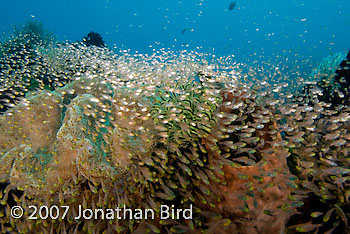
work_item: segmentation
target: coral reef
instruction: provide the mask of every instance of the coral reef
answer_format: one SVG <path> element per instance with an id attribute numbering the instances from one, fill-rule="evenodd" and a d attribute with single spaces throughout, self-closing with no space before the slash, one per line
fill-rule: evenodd
<path id="1" fill-rule="evenodd" d="M 305 99 L 305 96 L 312 100 L 312 91 L 309 89 L 318 89 L 322 92 L 316 92 L 318 100 L 323 102 L 330 103 L 334 106 L 341 104 L 345 104 L 350 105 L 349 101 L 350 95 L 348 90 L 349 86 L 349 82 L 347 78 L 350 77 L 348 70 L 349 53 L 336 53 L 327 57 L 323 59 L 317 68 L 313 70 L 311 77 L 312 77 L 312 81 L 309 85 L 305 86 L 303 92 L 302 91 L 304 97 L 300 97 L 301 99 Z"/>
<path id="2" fill-rule="evenodd" d="M 289 197 L 292 194 L 287 182 L 292 184 L 294 179 L 288 171 L 286 160 L 288 152 L 282 145 L 278 145 L 274 142 L 282 141 L 273 115 L 272 110 L 262 109 L 255 104 L 255 100 L 248 91 L 238 92 L 223 90 L 224 101 L 217 109 L 217 113 L 234 113 L 237 119 L 230 124 L 226 124 L 227 117 L 216 125 L 211 131 L 212 135 L 219 133 L 221 128 L 228 129 L 229 137 L 219 140 L 218 144 L 220 150 L 216 151 L 211 150 L 212 146 L 208 149 L 209 155 L 214 155 L 214 158 L 219 159 L 222 157 L 220 151 L 224 152 L 225 158 L 233 160 L 234 165 L 224 165 L 222 174 L 226 184 L 213 183 L 211 186 L 211 191 L 221 191 L 222 195 L 222 200 L 214 210 L 224 216 L 225 215 L 236 217 L 227 233 L 262 233 L 266 232 L 277 233 L 283 232 L 294 203 Z M 217 138 L 214 136 L 213 138 L 205 139 L 206 144 L 213 144 L 212 140 Z M 229 103 L 234 106 L 231 110 Z M 242 103 L 242 106 L 236 107 Z"/>
<path id="3" fill-rule="evenodd" d="M 0 85 L 1 89 L 0 98 L 0 113 L 4 112 L 11 107 L 22 97 L 29 91 L 49 86 L 49 80 L 43 73 L 41 59 L 37 52 L 38 47 L 43 48 L 53 45 L 55 37 L 44 28 L 42 24 L 36 21 L 28 21 L 23 25 L 15 27 L 12 35 L 3 42 L 1 43 L 0 52 L 0 74 L 1 78 Z"/>
<path id="4" fill-rule="evenodd" d="M 291 218 L 290 223 L 300 223 L 289 227 L 290 231 L 295 230 L 303 232 L 316 231 L 316 233 L 348 233 L 350 230 L 348 224 L 348 218 L 350 215 L 349 191 L 350 185 L 348 181 L 350 170 L 348 151 L 349 145 L 349 122 L 350 117 L 349 108 L 348 81 L 350 77 L 348 70 L 350 51 L 346 57 L 342 56 L 343 60 L 339 60 L 339 53 L 336 60 L 333 56 L 325 58 L 320 66 L 325 71 L 329 70 L 335 72 L 324 75 L 324 79 L 319 80 L 316 84 L 309 85 L 307 94 L 308 99 L 306 103 L 304 98 L 297 105 L 293 104 L 285 108 L 295 110 L 291 117 L 286 121 L 283 128 L 286 133 L 285 138 L 293 141 L 290 150 L 293 162 L 293 172 L 299 177 L 298 184 L 299 188 L 295 193 L 304 196 L 303 200 L 305 204 L 300 208 L 299 213 L 295 215 Z M 340 66 L 334 70 L 334 60 Z"/>
<path id="5" fill-rule="evenodd" d="M 284 125 L 285 129 L 291 129 L 286 136 L 287 139 L 298 139 L 293 141 L 293 145 L 290 150 L 296 162 L 299 190 L 295 193 L 305 196 L 304 201 L 305 205 L 300 209 L 300 213 L 291 219 L 295 221 L 299 219 L 306 221 L 303 225 L 296 226 L 299 230 L 310 231 L 318 229 L 318 233 L 346 233 L 349 231 L 348 222 L 350 204 L 349 201 L 349 185 L 348 180 L 350 171 L 348 153 L 349 145 L 348 141 L 349 129 L 348 122 L 350 118 L 349 112 L 349 108 L 340 108 L 337 110 L 331 109 L 327 106 L 317 104 L 314 106 L 315 112 L 311 112 L 297 113 L 294 120 L 290 120 Z"/>
<path id="6" fill-rule="evenodd" d="M 323 59 L 317 67 L 318 68 L 313 69 L 311 76 L 316 80 L 319 81 L 325 78 L 329 77 L 335 73 L 341 62 L 345 59 L 346 55 L 345 53 L 337 53 L 330 55 Z"/>
<path id="7" fill-rule="evenodd" d="M 294 208 L 290 199 L 290 187 L 284 182 L 291 181 L 286 164 L 287 151 L 272 143 L 280 138 L 272 111 L 258 106 L 254 100 L 256 95 L 240 85 L 230 76 L 213 72 L 210 66 L 193 63 L 193 54 L 173 55 L 172 62 L 157 62 L 161 57 L 136 59 L 130 55 L 110 56 L 106 50 L 67 45 L 64 49 L 68 57 L 78 50 L 91 59 L 97 53 L 94 73 L 76 71 L 70 78 L 70 82 L 51 91 L 43 89 L 29 93 L 1 118 L 2 180 L 8 185 L 3 191 L 3 205 L 12 195 L 11 190 L 17 189 L 24 192 L 13 202 L 27 207 L 34 204 L 69 205 L 71 209 L 66 219 L 59 222 L 46 220 L 39 223 L 33 222 L 26 217 L 15 220 L 5 215 L 2 220 L 3 230 L 16 230 L 20 232 L 48 232 L 53 229 L 59 232 L 115 232 L 167 232 L 199 232 L 205 230 L 212 232 L 235 232 L 244 233 L 283 230 L 290 213 Z M 185 209 L 193 205 L 193 220 L 161 220 L 158 213 L 155 220 L 72 220 L 80 204 L 88 207 L 101 208 L 126 206 L 133 209 L 151 208 L 158 212 L 162 204 Z M 46 60 L 46 69 L 53 72 L 64 66 L 64 60 L 60 63 L 52 57 L 64 47 L 58 47 L 54 53 L 47 53 Z M 4 212 L 8 215 L 10 207 L 5 205 Z M 103 57 L 109 58 L 110 66 L 106 66 L 106 61 Z M 277 221 L 274 225 L 266 225 L 266 222 Z M 17 140 L 8 144 L 9 137 Z M 75 61 L 72 55 L 68 61 Z"/>
<path id="8" fill-rule="evenodd" d="M 349 202 L 349 130 L 350 110 L 346 103 L 339 105 L 318 100 L 322 91 L 310 85 L 307 99 L 301 94 L 299 99 L 293 99 L 287 83 L 273 84 L 259 80 L 261 88 L 251 85 L 258 72 L 249 70 L 246 75 L 239 66 L 225 70 L 218 64 L 208 62 L 207 56 L 193 52 L 172 53 L 162 50 L 152 55 L 117 53 L 98 46 L 88 46 L 78 43 L 50 46 L 36 45 L 36 54 L 25 67 L 38 71 L 24 80 L 20 67 L 2 67 L 1 95 L 7 95 L 0 119 L 0 227 L 2 232 L 17 233 L 248 233 L 278 233 L 315 232 L 344 233 L 348 232 Z M 133 210 L 155 210 L 155 218 L 102 218 L 101 211 L 124 206 Z M 52 207 L 70 206 L 65 217 L 50 216 L 46 219 L 30 219 L 32 206 L 44 206 Z M 184 210 L 192 207 L 192 218 L 161 218 L 162 204 Z M 81 209 L 101 209 L 97 218 L 76 218 Z M 22 206 L 26 212 L 17 220 L 10 215 L 13 206 Z M 345 61 L 341 67 L 346 70 L 347 65 Z M 276 76 L 281 76 L 280 71 L 276 71 Z M 9 97 L 9 89 L 14 95 Z M 337 75 L 342 76 L 339 68 Z"/>

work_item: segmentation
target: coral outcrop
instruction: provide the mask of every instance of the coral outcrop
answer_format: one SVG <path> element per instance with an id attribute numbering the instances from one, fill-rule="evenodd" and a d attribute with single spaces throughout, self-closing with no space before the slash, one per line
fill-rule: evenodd
<path id="1" fill-rule="evenodd" d="M 8 185 L 3 200 L 4 205 L 12 189 L 22 190 L 23 194 L 15 200 L 17 204 L 23 204 L 26 209 L 31 205 L 47 204 L 54 205 L 69 205 L 71 208 L 66 219 L 59 222 L 47 220 L 35 224 L 26 217 L 14 220 L 7 216 L 2 221 L 3 229 L 34 232 L 55 229 L 59 232 L 122 232 L 185 232 L 199 233 L 204 230 L 211 232 L 244 233 L 283 230 L 293 208 L 289 203 L 290 188 L 285 182 L 290 181 L 286 163 L 287 152 L 280 146 L 272 143 L 281 141 L 272 111 L 258 106 L 254 100 L 255 94 L 231 81 L 232 86 L 223 78 L 202 67 L 200 73 L 196 64 L 186 62 L 187 56 L 173 64 L 160 64 L 156 74 L 151 75 L 143 70 L 152 68 L 142 62 L 124 63 L 131 58 L 118 58 L 127 66 L 132 66 L 139 79 L 130 79 L 130 70 L 108 71 L 104 77 L 82 75 L 64 86 L 53 91 L 42 90 L 28 94 L 24 100 L 2 116 L 1 148 L 2 152 L 2 179 Z M 161 204 L 185 209 L 193 206 L 193 220 L 161 220 L 158 213 L 154 220 L 73 220 L 81 203 L 84 207 L 101 208 L 128 207 L 134 209 L 152 209 L 159 212 Z M 186 69 L 193 71 L 184 77 L 171 72 L 176 78 L 164 76 L 169 70 Z M 17 140 L 7 144 L 9 138 Z M 273 220 L 275 225 L 265 225 Z M 6 214 L 11 207 L 4 207 Z"/>
<path id="2" fill-rule="evenodd" d="M 104 47 L 106 46 L 104 41 L 102 37 L 99 33 L 93 32 L 92 31 L 85 37 L 84 37 L 82 42 L 87 46 L 92 46 Z"/>
<path id="3" fill-rule="evenodd" d="M 348 158 L 350 109 L 345 102 L 340 106 L 318 100 L 319 91 L 310 86 L 311 92 L 307 100 L 292 99 L 293 95 L 285 90 L 288 84 L 273 84 L 263 81 L 253 87 L 250 76 L 258 77 L 259 72 L 249 70 L 247 76 L 239 66 L 225 70 L 217 64 L 208 62 L 205 55 L 183 52 L 176 54 L 162 50 L 152 55 L 117 54 L 100 46 L 85 46 L 78 43 L 44 47 L 36 44 L 36 54 L 27 68 L 39 70 L 26 80 L 20 68 L 2 68 L 3 80 L 0 95 L 4 96 L 2 114 L 0 118 L 0 227 L 2 232 L 17 233 L 256 233 L 334 232 L 341 233 L 348 231 L 349 203 L 349 162 Z M 137 216 L 117 218 L 114 210 L 106 216 L 105 211 L 118 208 L 136 210 L 151 209 L 156 214 L 151 218 Z M 191 217 L 168 217 L 163 219 L 160 213 L 163 205 L 184 210 L 191 209 Z M 21 206 L 25 212 L 21 218 L 11 217 L 11 208 Z M 79 218 L 80 209 L 89 209 L 93 212 L 91 218 Z M 31 206 L 39 207 L 39 213 L 33 215 Z M 44 213 L 46 205 L 49 212 L 54 209 L 57 213 Z M 62 218 L 64 206 L 70 207 Z M 37 215 L 50 214 L 46 219 Z M 275 76 L 282 76 L 277 68 Z"/>

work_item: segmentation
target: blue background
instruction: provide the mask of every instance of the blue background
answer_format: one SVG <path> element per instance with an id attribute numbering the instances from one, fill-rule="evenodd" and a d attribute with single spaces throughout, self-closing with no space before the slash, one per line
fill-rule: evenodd
<path id="1" fill-rule="evenodd" d="M 87 0 L 59 0 L 55 1 L 39 0 L 14 0 L 3 1 L 0 16 L 0 28 L 4 37 L 11 29 L 12 25 L 17 25 L 23 23 L 27 20 L 33 18 L 43 23 L 47 29 L 57 35 L 59 40 L 78 41 L 92 30 L 100 33 L 110 47 L 116 46 L 123 49 L 129 49 L 133 52 L 151 53 L 153 49 L 166 48 L 177 51 L 185 48 L 189 50 L 196 49 L 202 52 L 207 52 L 220 56 L 230 55 L 234 54 L 237 62 L 253 63 L 255 61 L 265 61 L 276 64 L 281 59 L 295 67 L 307 71 L 324 57 L 335 52 L 346 52 L 350 47 L 350 0 L 238 0 L 234 10 L 229 11 L 228 7 L 231 1 L 209 0 L 141 0 L 126 1 L 116 0 L 101 0 L 97 1 Z M 180 32 L 185 29 L 184 34 Z"/>

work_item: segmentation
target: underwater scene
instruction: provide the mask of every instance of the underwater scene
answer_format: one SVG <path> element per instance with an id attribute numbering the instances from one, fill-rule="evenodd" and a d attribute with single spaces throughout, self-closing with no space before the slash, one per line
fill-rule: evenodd
<path id="1" fill-rule="evenodd" d="M 64 233 L 141 234 L 145 233 L 270 234 L 346 234 L 350 231 L 350 0 L 239 0 L 235 1 L 213 0 L 154 0 L 148 1 L 88 0 L 34 1 L 14 0 L 1 3 L 0 24 L 0 233 Z"/>

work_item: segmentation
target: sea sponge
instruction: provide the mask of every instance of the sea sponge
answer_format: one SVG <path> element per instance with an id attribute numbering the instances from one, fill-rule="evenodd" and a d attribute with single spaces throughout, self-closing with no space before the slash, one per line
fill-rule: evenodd
<path id="1" fill-rule="evenodd" d="M 59 105 L 62 97 L 58 94 L 52 93 L 45 91 L 43 91 L 32 96 L 28 95 L 26 100 L 16 106 L 14 110 L 9 112 L 5 115 L 1 116 L 0 144 L 1 150 L 7 150 L 16 146 L 30 142 L 34 152 L 42 148 L 50 146 L 53 142 L 57 131 L 60 125 L 61 109 Z M 46 131 L 45 135 L 41 134 Z"/>
<path id="2" fill-rule="evenodd" d="M 55 143 L 56 135 L 61 123 L 60 119 L 61 115 L 61 108 L 59 104 L 61 99 L 59 94 L 42 91 L 34 95 L 28 95 L 27 99 L 1 117 L 0 121 L 1 125 L 0 144 L 1 146 L 2 158 L 6 164 L 2 164 L 2 174 L 1 176 L 4 181 L 10 181 L 20 187 L 26 187 L 31 186 L 38 187 L 43 182 L 41 173 L 53 156 L 49 153 L 53 148 Z"/>
<path id="3" fill-rule="evenodd" d="M 231 233 L 282 233 L 293 208 L 287 205 L 291 203 L 288 197 L 292 194 L 290 188 L 287 184 L 291 182 L 291 175 L 288 170 L 286 159 L 288 153 L 282 144 L 283 142 L 277 130 L 277 126 L 273 118 L 272 112 L 267 109 L 262 110 L 254 101 L 254 94 L 245 89 L 239 90 L 232 89 L 222 91 L 223 103 L 219 105 L 215 113 L 218 115 L 223 115 L 212 129 L 211 135 L 216 134 L 223 130 L 228 136 L 218 140 L 219 149 L 213 151 L 211 145 L 213 142 L 206 139 L 203 140 L 207 148 L 209 156 L 219 160 L 224 154 L 226 159 L 231 159 L 232 163 L 224 165 L 221 176 L 217 171 L 217 176 L 224 179 L 225 184 L 211 183 L 211 191 L 218 191 L 221 195 L 221 200 L 213 210 L 225 217 L 231 217 L 232 223 L 227 231 Z M 236 140 L 231 143 L 227 140 Z"/>

